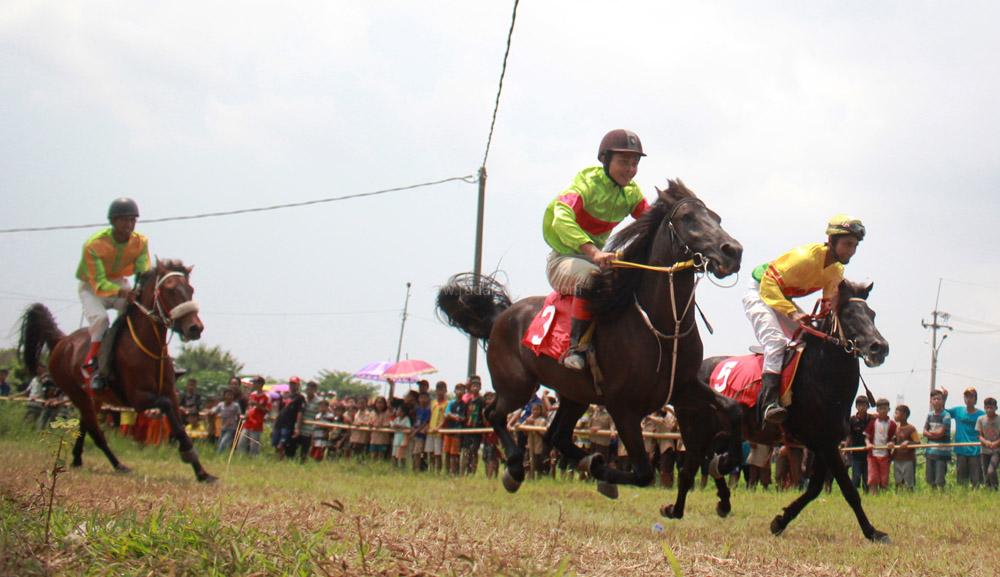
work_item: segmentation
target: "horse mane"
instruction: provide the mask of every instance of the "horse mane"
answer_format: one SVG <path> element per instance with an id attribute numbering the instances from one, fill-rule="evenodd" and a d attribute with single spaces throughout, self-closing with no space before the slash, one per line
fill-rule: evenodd
<path id="1" fill-rule="evenodd" d="M 661 224 L 677 201 L 683 198 L 696 198 L 695 194 L 679 179 L 670 179 L 666 190 L 657 189 L 658 199 L 647 212 L 618 232 L 609 241 L 604 250 L 611 252 L 621 251 L 620 260 L 645 264 L 649 262 L 652 243 Z M 632 303 L 634 294 L 641 279 L 642 270 L 629 268 L 625 269 L 610 268 L 602 271 L 595 279 L 592 290 L 591 310 L 595 318 L 604 319 L 615 317 Z"/>

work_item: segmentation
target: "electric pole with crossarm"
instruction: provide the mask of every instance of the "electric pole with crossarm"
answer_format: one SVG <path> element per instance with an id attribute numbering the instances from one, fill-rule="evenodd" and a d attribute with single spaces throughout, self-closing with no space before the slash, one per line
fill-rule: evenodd
<path id="1" fill-rule="evenodd" d="M 930 390 L 933 392 L 936 387 L 936 378 L 938 353 L 941 346 L 948 335 L 943 335 L 939 343 L 937 337 L 938 329 L 943 329 L 952 330 L 952 326 L 947 325 L 951 314 L 938 310 L 942 278 L 939 281 L 934 310 L 932 312 L 932 323 L 927 323 L 922 318 L 921 323 L 924 328 L 930 328 L 932 332 L 931 363 Z"/>

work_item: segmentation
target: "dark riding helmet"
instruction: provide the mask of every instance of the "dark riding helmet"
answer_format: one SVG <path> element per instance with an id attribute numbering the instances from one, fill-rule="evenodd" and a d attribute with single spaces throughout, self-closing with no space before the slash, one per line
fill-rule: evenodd
<path id="1" fill-rule="evenodd" d="M 110 206 L 108 212 L 108 217 L 109 221 L 117 217 L 129 216 L 134 217 L 139 217 L 139 212 L 137 204 L 132 198 L 121 197 L 113 201 Z"/>
<path id="2" fill-rule="evenodd" d="M 827 226 L 826 233 L 828 236 L 851 235 L 856 237 L 859 242 L 864 240 L 866 232 L 865 226 L 860 219 L 852 217 L 842 214 L 838 214 L 830 219 Z"/>
<path id="3" fill-rule="evenodd" d="M 637 153 L 641 156 L 645 156 L 640 139 L 634 132 L 624 129 L 616 129 L 607 133 L 602 139 L 599 147 L 598 160 L 606 166 L 610 162 L 611 158 L 610 153 L 619 152 L 632 152 Z"/>

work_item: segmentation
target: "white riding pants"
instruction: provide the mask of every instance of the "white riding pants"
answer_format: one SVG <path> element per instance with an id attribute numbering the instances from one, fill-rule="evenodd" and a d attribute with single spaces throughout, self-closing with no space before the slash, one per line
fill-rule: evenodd
<path id="1" fill-rule="evenodd" d="M 601 269 L 583 255 L 564 255 L 553 251 L 548 255 L 546 270 L 548 280 L 553 289 L 564 295 L 575 295 L 577 287 L 586 289 L 591 287 L 594 281 L 593 275 Z"/>
<path id="2" fill-rule="evenodd" d="M 755 335 L 764 350 L 763 372 L 768 373 L 780 373 L 782 369 L 784 352 L 797 326 L 791 319 L 777 312 L 765 303 L 760 296 L 759 282 L 754 281 L 742 299 L 746 315 L 753 327 Z"/>
<path id="3" fill-rule="evenodd" d="M 105 297 L 100 297 L 95 294 L 87 282 L 81 282 L 79 288 L 79 294 L 83 309 L 83 313 L 89 324 L 89 331 L 92 342 L 101 342 L 105 333 L 110 325 L 107 310 L 114 309 L 119 314 L 123 313 L 127 304 L 126 299 L 117 296 Z M 131 285 L 127 279 L 108 279 L 122 288 L 130 289 Z"/>

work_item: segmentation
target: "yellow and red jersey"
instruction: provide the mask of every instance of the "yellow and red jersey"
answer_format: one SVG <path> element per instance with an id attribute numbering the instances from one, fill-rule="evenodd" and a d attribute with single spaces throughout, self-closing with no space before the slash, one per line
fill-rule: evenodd
<path id="1" fill-rule="evenodd" d="M 85 242 L 80 263 L 76 275 L 78 279 L 89 284 L 95 294 L 100 297 L 114 296 L 121 287 L 108 279 L 118 279 L 145 272 L 150 268 L 147 237 L 133 231 L 128 241 L 122 244 L 115 241 L 110 227 L 93 235 Z"/>
<path id="2" fill-rule="evenodd" d="M 759 282 L 761 299 L 773 309 L 790 317 L 797 309 L 790 299 L 808 295 L 822 289 L 824 298 L 831 299 L 836 294 L 838 286 L 844 275 L 844 267 L 839 261 L 825 267 L 829 247 L 823 243 L 811 243 L 794 249 L 782 255 L 773 261 L 756 267 L 753 272 L 753 278 Z"/>

